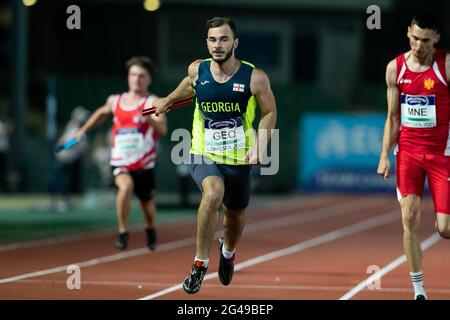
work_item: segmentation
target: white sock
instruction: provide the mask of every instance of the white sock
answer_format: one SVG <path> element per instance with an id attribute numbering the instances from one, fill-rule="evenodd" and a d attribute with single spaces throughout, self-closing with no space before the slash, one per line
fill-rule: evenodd
<path id="1" fill-rule="evenodd" d="M 197 261 L 199 261 L 203 262 L 203 266 L 206 268 L 208 267 L 209 259 L 201 259 L 196 256 L 195 255 L 194 262 Z"/>
<path id="2" fill-rule="evenodd" d="M 423 285 L 423 271 L 418 271 L 420 272 L 410 272 L 410 276 L 414 289 L 414 297 L 416 297 L 420 294 L 424 295 L 426 299 L 427 297 Z"/>
<path id="3" fill-rule="evenodd" d="M 222 247 L 222 255 L 227 259 L 233 258 L 232 257 L 235 252 L 235 249 L 231 251 L 229 251 L 225 250 L 224 244 Z"/>

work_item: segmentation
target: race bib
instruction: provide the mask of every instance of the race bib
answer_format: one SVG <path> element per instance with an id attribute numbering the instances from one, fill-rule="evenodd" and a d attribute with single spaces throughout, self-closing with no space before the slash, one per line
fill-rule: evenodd
<path id="1" fill-rule="evenodd" d="M 237 118 L 222 120 L 217 120 L 205 119 L 205 129 L 204 133 L 205 143 L 205 152 L 223 152 L 233 150 L 245 149 L 245 135 L 241 118 Z"/>
<path id="2" fill-rule="evenodd" d="M 401 94 L 400 98 L 401 108 L 401 125 L 408 127 L 415 128 L 429 128 L 436 127 L 437 124 L 436 119 L 436 111 L 435 96 L 416 96 L 405 94 Z"/>
<path id="3" fill-rule="evenodd" d="M 136 128 L 126 128 L 124 129 L 119 129 L 115 137 L 115 149 L 121 154 L 133 153 L 134 152 L 143 149 L 144 143 L 143 134 Z"/>

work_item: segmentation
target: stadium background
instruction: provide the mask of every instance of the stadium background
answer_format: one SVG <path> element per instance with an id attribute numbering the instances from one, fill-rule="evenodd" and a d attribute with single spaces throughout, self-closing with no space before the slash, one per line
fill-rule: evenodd
<path id="1" fill-rule="evenodd" d="M 51 161 L 51 147 L 70 117 L 71 110 L 80 105 L 92 110 L 101 105 L 109 94 L 126 91 L 126 73 L 124 62 L 133 55 L 150 55 L 160 67 L 151 90 L 160 95 L 166 95 L 185 73 L 188 63 L 197 58 L 207 57 L 204 41 L 205 29 L 204 22 L 213 15 L 231 15 L 236 21 L 241 42 L 237 54 L 267 71 L 271 79 L 279 110 L 277 126 L 280 130 L 280 170 L 277 175 L 265 177 L 257 186 L 260 192 L 291 192 L 305 189 L 298 177 L 302 167 L 301 150 L 309 148 L 300 142 L 300 120 L 307 112 L 332 112 L 347 113 L 384 112 L 386 107 L 384 77 L 386 62 L 407 47 L 406 28 L 412 14 L 421 8 L 434 11 L 444 23 L 440 47 L 449 48 L 450 18 L 449 4 L 444 1 L 433 1 L 431 9 L 429 4 L 418 5 L 410 1 L 339 1 L 331 3 L 324 1 L 200 1 L 163 0 L 158 11 L 145 11 L 142 1 L 59 1 L 39 0 L 34 6 L 26 7 L 19 1 L 4 1 L 0 8 L 1 34 L 0 115 L 13 126 L 7 173 L 12 191 L 24 193 L 45 192 Z M 158 188 L 162 191 L 175 190 L 178 182 L 169 152 L 173 144 L 170 135 L 161 139 L 158 173 Z M 182 127 L 190 129 L 190 110 L 185 109 L 169 114 L 169 131 Z M 88 155 L 85 160 L 84 189 L 99 187 L 98 172 Z M 81 13 L 81 30 L 69 30 L 65 24 L 70 15 L 65 11 L 70 4 L 80 5 Z M 369 30 L 365 24 L 370 15 L 365 11 L 370 4 L 377 4 L 381 10 L 381 29 Z M 57 97 L 56 132 L 49 132 L 52 118 L 48 116 L 47 101 L 50 96 Z M 97 133 L 107 131 L 110 121 L 90 135 L 91 146 Z"/>

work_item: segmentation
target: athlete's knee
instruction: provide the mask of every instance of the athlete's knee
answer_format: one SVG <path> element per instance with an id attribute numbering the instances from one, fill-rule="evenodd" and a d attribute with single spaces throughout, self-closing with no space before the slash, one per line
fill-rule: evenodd
<path id="1" fill-rule="evenodd" d="M 240 221 L 244 219 L 245 219 L 245 210 L 231 210 L 227 208 L 224 208 L 224 214 L 226 218 L 227 219 L 231 221 Z"/>
<path id="2" fill-rule="evenodd" d="M 417 214 L 405 214 L 407 215 L 403 215 L 402 219 L 403 227 L 405 231 L 418 231 L 419 229 L 420 222 L 417 216 Z"/>
<path id="3" fill-rule="evenodd" d="M 211 177 L 204 180 L 202 185 L 203 189 L 202 198 L 202 202 L 209 207 L 213 208 L 218 209 L 221 205 L 224 193 L 224 186 L 222 180 L 218 178 L 216 179 Z"/>
<path id="4" fill-rule="evenodd" d="M 415 231 L 419 228 L 420 220 L 420 198 L 413 196 L 409 196 L 402 199 L 400 202 L 402 214 L 402 221 L 404 229 L 410 231 Z"/>
<path id="5" fill-rule="evenodd" d="M 222 202 L 224 191 L 223 183 L 220 182 L 222 181 L 209 181 L 208 183 L 204 183 L 203 186 L 202 201 L 208 208 L 215 209 L 215 210 L 219 208 Z"/>
<path id="6" fill-rule="evenodd" d="M 211 190 L 206 191 L 204 190 L 202 197 L 202 201 L 204 205 L 205 205 L 209 208 L 217 210 L 220 206 L 222 202 L 222 198 L 221 194 L 215 192 Z"/>
<path id="7" fill-rule="evenodd" d="M 438 230 L 439 235 L 444 239 L 450 239 L 450 230 L 448 229 L 444 230 Z"/>
<path id="8" fill-rule="evenodd" d="M 150 200 L 146 198 L 140 198 L 139 201 L 142 208 L 148 210 L 155 210 L 156 212 L 156 205 L 152 198 Z"/>
<path id="9" fill-rule="evenodd" d="M 438 211 L 436 214 L 435 227 L 440 236 L 445 239 L 450 239 L 450 215 L 447 213 L 442 213 L 448 211 Z"/>
<path id="10" fill-rule="evenodd" d="M 414 210 L 411 208 L 403 208 L 402 211 L 402 221 L 403 227 L 405 231 L 418 231 L 420 222 L 420 210 Z"/>
<path id="11" fill-rule="evenodd" d="M 122 183 L 118 185 L 118 192 L 126 196 L 131 196 L 133 192 L 133 184 L 131 183 Z"/>
<path id="12" fill-rule="evenodd" d="M 450 239 L 450 226 L 448 225 L 443 225 L 437 224 L 436 227 L 437 231 L 442 238 L 445 239 Z"/>

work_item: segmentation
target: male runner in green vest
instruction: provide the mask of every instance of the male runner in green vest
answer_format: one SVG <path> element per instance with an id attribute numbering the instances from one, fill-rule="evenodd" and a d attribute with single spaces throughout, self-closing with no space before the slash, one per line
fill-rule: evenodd
<path id="1" fill-rule="evenodd" d="M 155 100 L 152 105 L 157 109 L 156 115 L 166 112 L 175 101 L 195 96 L 195 107 L 192 132 L 191 165 L 191 174 L 202 192 L 202 197 L 197 217 L 196 254 L 191 272 L 184 281 L 183 289 L 190 295 L 198 292 L 208 267 L 210 248 L 213 242 L 219 218 L 218 210 L 223 203 L 224 210 L 224 237 L 219 239 L 220 260 L 218 274 L 222 285 L 228 285 L 231 281 L 234 269 L 235 249 L 243 231 L 245 223 L 245 210 L 249 202 L 251 165 L 259 163 L 275 125 L 277 113 L 275 99 L 272 92 L 269 79 L 265 72 L 249 63 L 234 57 L 238 42 L 235 24 L 231 19 L 224 17 L 215 17 L 207 22 L 207 45 L 211 58 L 192 62 L 188 69 L 188 75 L 180 83 L 177 88 L 166 97 Z M 252 126 L 257 105 L 261 112 L 257 139 Z"/>

